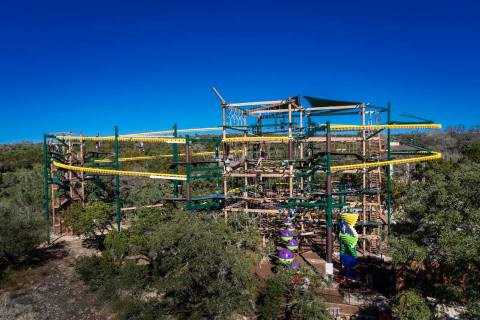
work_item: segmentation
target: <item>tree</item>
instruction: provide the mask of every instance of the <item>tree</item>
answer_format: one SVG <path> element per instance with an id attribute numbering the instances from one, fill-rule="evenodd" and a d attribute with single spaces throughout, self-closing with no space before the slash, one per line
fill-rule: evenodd
<path id="1" fill-rule="evenodd" d="M 473 304 L 480 296 L 480 286 L 478 280 L 480 276 L 480 262 L 478 258 L 480 254 L 478 243 L 480 209 L 480 164 L 467 161 L 455 162 L 440 161 L 428 165 L 422 170 L 418 172 L 416 178 L 396 200 L 399 204 L 399 209 L 396 216 L 397 223 L 393 229 L 394 233 L 390 243 L 394 263 L 402 265 L 415 275 L 412 279 L 412 284 L 427 294 L 437 299 L 438 303 L 446 303 L 459 302 L 465 304 Z"/>
<path id="2" fill-rule="evenodd" d="M 293 275 L 285 270 L 280 270 L 269 278 L 267 280 L 262 299 L 259 305 L 260 318 L 265 320 L 284 319 L 315 319 L 319 320 L 324 319 L 330 319 L 330 315 L 326 309 L 322 299 L 315 290 L 323 285 L 323 281 L 319 276 L 307 269 L 302 269 L 299 274 Z"/>
<path id="3" fill-rule="evenodd" d="M 427 320 L 432 318 L 432 312 L 429 307 L 426 301 L 418 291 L 413 289 L 409 290 L 403 291 L 396 296 L 393 304 L 392 309 L 393 316 L 400 320 Z"/>
<path id="4" fill-rule="evenodd" d="M 105 286 L 113 284 L 115 288 L 111 292 L 121 293 L 130 292 L 131 307 L 146 316 L 152 312 L 158 314 L 168 314 L 173 317 L 184 318 L 194 317 L 205 318 L 225 318 L 234 313 L 247 313 L 255 299 L 257 281 L 252 270 L 257 259 L 254 251 L 258 243 L 253 245 L 254 240 L 244 241 L 245 233 L 241 230 L 234 228 L 222 219 L 216 219 L 210 216 L 199 216 L 179 211 L 171 212 L 159 209 L 143 209 L 138 215 L 129 228 L 121 231 L 111 230 L 105 241 L 105 250 L 102 256 L 89 258 L 97 262 L 89 264 L 86 260 L 82 262 L 86 268 L 80 268 L 85 280 L 89 283 L 94 283 L 97 289 L 99 280 Z M 107 261 L 117 271 L 107 274 L 102 268 L 96 267 L 99 259 Z M 154 292 L 158 298 L 147 302 L 136 298 L 143 292 Z M 129 308 L 123 312 L 133 319 L 138 315 Z M 109 274 L 108 281 L 104 275 Z"/>
<path id="5" fill-rule="evenodd" d="M 34 170 L 22 169 L 4 173 L 0 177 L 0 265 L 16 263 L 26 255 L 42 243 L 47 240 L 47 228 L 43 218 L 42 207 L 42 189 L 33 187 L 40 185 L 42 180 L 41 171 L 39 166 L 35 166 Z"/>
<path id="6" fill-rule="evenodd" d="M 480 162 L 480 142 L 476 141 L 477 142 L 472 142 L 463 144 L 460 148 L 460 150 L 463 156 L 472 161 L 476 162 Z"/>
<path id="7" fill-rule="evenodd" d="M 77 235 L 83 235 L 89 238 L 94 238 L 98 235 L 103 236 L 106 231 L 114 228 L 113 223 L 112 223 L 115 216 L 113 205 L 100 201 L 96 201 L 83 207 L 80 203 L 75 203 L 70 206 L 64 211 L 63 216 L 66 227 L 71 227 Z"/>

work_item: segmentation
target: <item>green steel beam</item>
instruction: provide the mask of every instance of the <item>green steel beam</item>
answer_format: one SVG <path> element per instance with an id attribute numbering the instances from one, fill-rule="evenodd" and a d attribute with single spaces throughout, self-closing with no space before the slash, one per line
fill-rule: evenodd
<path id="1" fill-rule="evenodd" d="M 212 174 L 194 175 L 189 175 L 188 180 L 189 181 L 196 180 L 207 179 L 214 178 L 218 178 L 223 176 L 223 173 L 212 173 Z"/>
<path id="2" fill-rule="evenodd" d="M 214 171 L 222 171 L 223 173 L 223 168 L 221 167 L 215 166 L 217 167 L 193 167 L 191 168 L 191 172 L 197 172 Z"/>
<path id="3" fill-rule="evenodd" d="M 191 174 L 190 153 L 190 139 L 189 135 L 186 135 L 185 140 L 185 160 L 186 164 L 185 171 L 186 176 L 185 187 L 186 209 L 189 210 L 191 209 L 191 189 L 190 191 L 191 186 L 190 184 L 191 178 Z"/>
<path id="4" fill-rule="evenodd" d="M 173 163 L 177 163 L 178 161 L 178 144 L 174 143 L 172 146 L 173 159 Z M 173 182 L 173 194 L 175 198 L 179 197 L 178 187 L 179 185 L 179 181 L 175 180 Z M 178 136 L 177 128 L 177 124 L 175 123 L 174 122 L 173 129 L 173 136 L 176 137 Z M 174 166 L 173 171 L 174 175 L 179 173 L 178 166 Z"/>
<path id="5" fill-rule="evenodd" d="M 121 225 L 121 212 L 120 191 L 120 177 L 117 173 L 117 175 L 115 175 L 115 193 L 116 215 L 116 219 L 117 227 L 118 231 L 120 231 Z M 119 154 L 119 143 L 118 139 L 119 135 L 118 130 L 118 126 L 115 126 L 115 138 L 114 142 L 115 152 L 115 167 L 118 171 L 120 169 Z"/>
<path id="6" fill-rule="evenodd" d="M 391 217 L 391 165 L 388 165 L 386 169 L 387 169 L 387 230 L 390 235 Z M 391 159 L 391 130 L 389 127 L 387 130 L 387 160 L 390 161 Z M 390 125 L 391 123 L 391 103 L 389 102 L 387 106 L 387 124 Z"/>
<path id="7" fill-rule="evenodd" d="M 326 142 L 327 160 L 326 183 L 326 208 L 325 206 L 326 218 L 327 235 L 326 239 L 327 253 L 326 261 L 327 265 L 333 263 L 333 239 L 332 235 L 333 227 L 333 211 L 332 204 L 333 200 L 332 193 L 332 187 L 331 164 L 331 130 L 330 121 L 326 121 Z M 332 286 L 333 278 L 333 274 L 327 274 L 327 286 L 330 287 Z"/>
<path id="8" fill-rule="evenodd" d="M 47 228 L 47 242 L 50 243 L 50 214 L 49 201 L 50 203 L 49 194 L 49 167 L 50 163 L 48 153 L 47 143 L 47 139 L 48 135 L 44 135 L 43 143 L 43 147 L 44 177 L 44 217 Z"/>

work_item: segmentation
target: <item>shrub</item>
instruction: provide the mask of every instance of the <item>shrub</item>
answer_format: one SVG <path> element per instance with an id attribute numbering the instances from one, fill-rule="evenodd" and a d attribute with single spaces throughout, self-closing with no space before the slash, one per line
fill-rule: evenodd
<path id="1" fill-rule="evenodd" d="M 321 298 L 318 293 L 314 292 L 314 288 L 318 287 L 323 281 L 315 274 L 306 270 L 302 270 L 300 274 L 294 276 L 283 270 L 281 270 L 268 279 L 266 285 L 263 298 L 260 303 L 259 308 L 261 319 L 270 320 L 281 318 L 294 319 L 329 319 L 329 315 Z M 298 283 L 293 279 L 302 280 Z"/>
<path id="2" fill-rule="evenodd" d="M 432 312 L 429 307 L 426 301 L 423 297 L 416 289 L 411 289 L 400 292 L 395 298 L 392 308 L 392 314 L 400 320 L 427 320 L 432 318 Z"/>
<path id="3" fill-rule="evenodd" d="M 79 275 L 81 279 L 89 285 L 92 289 L 96 290 L 106 286 L 106 284 L 116 278 L 118 274 L 118 268 L 108 256 L 98 256 L 94 255 L 90 256 L 80 257 L 77 261 L 76 267 L 76 271 Z"/>
<path id="4" fill-rule="evenodd" d="M 113 285 L 111 295 L 124 296 L 128 292 L 130 301 L 121 316 L 130 319 L 149 318 L 151 314 L 164 313 L 176 318 L 226 318 L 235 313 L 244 313 L 250 309 L 255 299 L 257 280 L 252 271 L 256 260 L 254 252 L 246 250 L 245 232 L 237 226 L 233 228 L 223 219 L 217 219 L 189 214 L 179 211 L 173 213 L 158 209 L 142 210 L 129 228 L 119 232 L 112 230 L 107 236 L 105 242 L 105 251 L 101 257 L 92 257 L 87 260 L 80 260 L 77 269 L 81 277 L 95 289 L 104 286 Z M 155 292 L 153 300 L 145 301 L 141 299 L 142 293 Z"/>
<path id="5" fill-rule="evenodd" d="M 42 188 L 35 187 L 41 185 L 42 180 L 40 166 L 35 166 L 33 170 L 22 169 L 0 175 L 0 264 L 11 263 L 16 263 L 34 249 L 47 240 L 48 231 L 43 216 L 42 207 Z"/>
<path id="6" fill-rule="evenodd" d="M 97 201 L 85 206 L 77 203 L 70 206 L 64 211 L 63 215 L 64 221 L 66 226 L 71 227 L 76 234 L 94 238 L 99 234 L 102 235 L 108 230 L 114 228 L 113 222 L 115 215 L 114 207 L 110 204 L 101 201 Z"/>

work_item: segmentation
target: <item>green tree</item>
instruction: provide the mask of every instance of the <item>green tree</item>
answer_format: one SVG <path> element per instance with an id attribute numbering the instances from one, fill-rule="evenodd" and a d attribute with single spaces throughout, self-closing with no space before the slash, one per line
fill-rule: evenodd
<path id="1" fill-rule="evenodd" d="M 326 309 L 321 296 L 314 290 L 323 285 L 323 281 L 317 274 L 305 269 L 295 276 L 284 270 L 280 270 L 267 280 L 263 296 L 259 305 L 260 318 L 265 320 L 284 319 L 330 319 L 330 315 Z"/>
<path id="2" fill-rule="evenodd" d="M 105 250 L 102 257 L 93 257 L 88 259 L 105 259 L 112 262 L 116 271 L 107 281 L 104 276 L 105 272 L 95 266 L 98 262 L 91 266 L 92 271 L 81 269 L 87 282 L 103 282 L 105 286 L 114 283 L 116 294 L 130 292 L 131 306 L 136 312 L 129 308 L 124 311 L 124 317 L 135 318 L 139 312 L 147 318 L 151 311 L 160 314 L 164 313 L 176 318 L 225 318 L 235 313 L 247 313 L 255 299 L 257 281 L 252 271 L 254 265 L 257 260 L 252 239 L 246 242 L 244 232 L 238 228 L 234 228 L 222 219 L 188 214 L 181 211 L 171 212 L 165 209 L 143 209 L 138 215 L 129 228 L 120 232 L 113 230 L 107 236 L 105 243 Z M 163 297 L 146 302 L 137 298 L 143 292 L 156 291 L 156 296 Z M 134 265 L 131 261 L 138 261 Z"/>
<path id="3" fill-rule="evenodd" d="M 90 238 L 93 238 L 104 235 L 107 231 L 114 228 L 113 221 L 115 213 L 113 205 L 101 201 L 97 201 L 90 204 L 83 206 L 77 203 L 70 206 L 63 212 L 63 216 L 66 226 L 71 227 L 77 235 L 83 235 Z"/>
<path id="4" fill-rule="evenodd" d="M 394 263 L 403 265 L 415 274 L 424 266 L 438 266 L 428 280 L 422 280 L 422 276 L 415 279 L 417 287 L 429 295 L 435 297 L 439 303 L 446 303 L 457 302 L 469 304 L 480 298 L 480 286 L 478 280 L 480 276 L 480 247 L 478 241 L 480 214 L 480 174 L 480 164 L 467 161 L 455 162 L 439 161 L 428 165 L 424 169 L 417 173 L 416 180 L 409 185 L 397 200 L 398 207 L 393 237 L 390 242 L 390 248 Z"/>
<path id="5" fill-rule="evenodd" d="M 410 290 L 402 291 L 396 296 L 393 304 L 392 309 L 393 316 L 400 320 L 427 320 L 432 318 L 432 312 L 429 307 L 426 301 L 418 291 L 412 289 Z"/>
<path id="6" fill-rule="evenodd" d="M 4 173 L 0 177 L 0 266 L 3 265 L 17 262 L 47 239 L 47 229 L 43 218 L 42 205 L 42 189 L 35 187 L 41 185 L 42 178 L 39 166 L 34 166 L 34 170 L 26 169 L 21 169 Z"/>

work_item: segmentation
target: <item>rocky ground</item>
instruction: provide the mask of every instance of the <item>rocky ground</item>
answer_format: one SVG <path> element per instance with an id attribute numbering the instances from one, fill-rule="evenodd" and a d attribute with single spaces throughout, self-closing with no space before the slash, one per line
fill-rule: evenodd
<path id="1" fill-rule="evenodd" d="M 70 319 L 102 320 L 112 319 L 111 314 L 106 310 L 100 308 L 95 294 L 89 291 L 75 273 L 75 261 L 79 256 L 96 254 L 95 250 L 82 247 L 81 240 L 75 237 L 65 236 L 54 241 L 51 246 L 38 250 L 33 259 L 27 262 L 16 270 L 10 272 L 7 279 L 0 286 L 0 320 L 10 320 L 14 319 L 29 320 L 57 320 Z"/>

